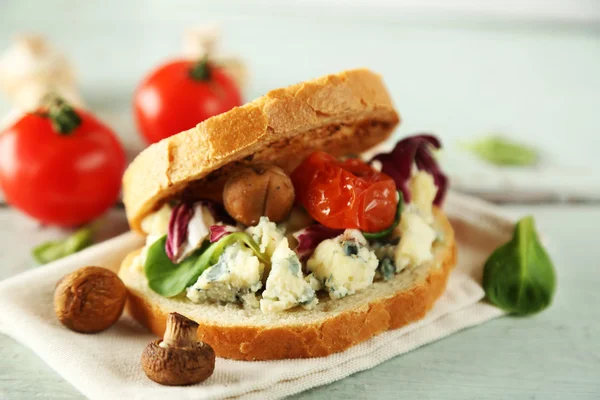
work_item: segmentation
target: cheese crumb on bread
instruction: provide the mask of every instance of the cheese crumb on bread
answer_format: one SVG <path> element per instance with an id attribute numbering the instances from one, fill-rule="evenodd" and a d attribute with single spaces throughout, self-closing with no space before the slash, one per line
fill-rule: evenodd
<path id="1" fill-rule="evenodd" d="M 157 211 L 147 216 L 142 220 L 141 225 L 143 232 L 147 235 L 145 245 L 140 253 L 136 258 L 130 267 L 137 269 L 142 270 L 145 264 L 149 248 L 158 240 L 168 233 L 168 228 L 171 215 L 173 209 L 167 204 L 165 204 Z"/>
<path id="2" fill-rule="evenodd" d="M 204 271 L 195 284 L 186 289 L 186 297 L 193 302 L 198 303 L 207 301 L 227 303 L 234 303 L 241 302 L 250 306 L 256 306 L 254 295 L 262 286 L 262 277 L 265 265 L 261 263 L 252 251 L 238 243 L 226 247 L 224 252 L 220 257 L 217 263 Z"/>
<path id="3" fill-rule="evenodd" d="M 435 185 L 433 176 L 425 171 L 421 170 L 414 173 L 409 181 L 408 185 L 411 195 L 411 204 L 421 215 L 425 221 L 430 225 L 433 221 L 432 208 L 433 202 L 437 193 L 437 188 Z"/>
<path id="4" fill-rule="evenodd" d="M 318 245 L 313 254 L 307 263 L 307 269 L 312 272 L 314 277 L 321 282 L 322 287 L 327 290 L 332 299 L 338 299 L 355 293 L 371 284 L 375 276 L 375 271 L 379 262 L 374 252 L 368 249 L 360 231 L 354 230 L 347 230 L 344 234 L 332 239 L 325 240 Z M 357 239 L 358 236 L 363 240 Z"/>
<path id="5" fill-rule="evenodd" d="M 284 238 L 283 232 L 279 229 L 275 223 L 270 221 L 268 217 L 263 216 L 259 219 L 259 223 L 255 226 L 249 227 L 245 231 L 251 235 L 254 240 L 259 246 L 261 253 L 265 254 L 270 257 L 271 257 L 279 244 Z"/>
<path id="6" fill-rule="evenodd" d="M 262 294 L 262 300 L 260 300 L 260 307 L 263 312 L 272 312 L 283 311 L 300 305 L 306 309 L 313 309 L 318 302 L 315 291 L 311 286 L 304 278 L 302 271 L 302 265 L 295 252 L 289 248 L 287 239 L 283 239 L 276 248 L 271 259 L 271 269 L 266 282 L 266 288 Z"/>

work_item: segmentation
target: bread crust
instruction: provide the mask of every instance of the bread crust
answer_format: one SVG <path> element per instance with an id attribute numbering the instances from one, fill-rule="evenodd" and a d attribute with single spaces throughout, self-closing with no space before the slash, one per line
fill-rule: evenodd
<path id="1" fill-rule="evenodd" d="M 344 311 L 324 320 L 320 320 L 310 324 L 283 326 L 254 326 L 250 325 L 228 326 L 199 322 L 198 338 L 212 346 L 218 356 L 238 360 L 272 360 L 279 359 L 321 357 L 345 350 L 387 330 L 399 328 L 409 323 L 422 319 L 445 290 L 449 275 L 456 263 L 456 246 L 452 227 L 441 211 L 436 210 L 436 217 L 444 232 L 446 239 L 442 247 L 437 251 L 434 266 L 430 267 L 425 278 L 415 283 L 412 287 Z M 142 292 L 130 287 L 127 310 L 133 317 L 159 337 L 164 333 L 168 313 L 147 299 Z M 129 268 L 134 253 L 125 259 L 121 268 Z"/>
<path id="2" fill-rule="evenodd" d="M 380 76 L 366 69 L 346 71 L 273 91 L 249 103 L 209 119 L 188 130 L 154 144 L 138 155 L 125 172 L 123 180 L 123 198 L 129 223 L 133 230 L 141 231 L 141 219 L 174 196 L 197 196 L 219 199 L 227 174 L 235 165 L 264 162 L 276 164 L 289 173 L 313 150 L 323 150 L 336 156 L 353 153 L 358 154 L 386 139 L 400 120 Z"/>

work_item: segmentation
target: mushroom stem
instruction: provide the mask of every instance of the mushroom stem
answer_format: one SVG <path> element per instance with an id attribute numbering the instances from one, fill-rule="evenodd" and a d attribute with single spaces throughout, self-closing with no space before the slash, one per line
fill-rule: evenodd
<path id="1" fill-rule="evenodd" d="M 181 348 L 188 347 L 193 347 L 197 342 L 197 335 L 198 323 L 178 313 L 170 313 L 167 319 L 166 329 L 162 343 L 163 344 L 168 347 L 177 347 Z"/>

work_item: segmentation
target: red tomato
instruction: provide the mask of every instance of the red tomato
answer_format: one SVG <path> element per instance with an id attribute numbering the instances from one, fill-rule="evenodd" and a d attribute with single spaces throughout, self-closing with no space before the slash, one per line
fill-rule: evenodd
<path id="1" fill-rule="evenodd" d="M 80 110 L 75 110 L 81 121 L 76 122 L 71 132 L 60 134 L 56 131 L 50 118 L 36 114 L 26 114 L 13 125 L 0 134 L 0 185 L 8 203 L 45 224 L 53 224 L 66 227 L 79 225 L 97 217 L 114 204 L 118 197 L 126 161 L 122 146 L 111 130 L 87 112 Z"/>
<path id="2" fill-rule="evenodd" d="M 192 128 L 204 120 L 227 111 L 242 104 L 240 93 L 233 79 L 228 76 L 221 68 L 207 64 L 201 64 L 185 60 L 179 60 L 165 64 L 150 74 L 137 89 L 134 98 L 134 108 L 138 127 L 148 143 L 154 143 L 185 130 Z"/>
<path id="3" fill-rule="evenodd" d="M 296 201 L 303 205 L 311 216 L 320 223 L 328 227 L 338 229 L 359 229 L 366 232 L 376 232 L 387 228 L 393 224 L 398 202 L 395 181 L 386 174 L 376 171 L 363 161 L 356 159 L 349 159 L 343 162 L 337 160 L 332 156 L 323 152 L 314 152 L 293 172 L 291 176 L 296 192 Z"/>

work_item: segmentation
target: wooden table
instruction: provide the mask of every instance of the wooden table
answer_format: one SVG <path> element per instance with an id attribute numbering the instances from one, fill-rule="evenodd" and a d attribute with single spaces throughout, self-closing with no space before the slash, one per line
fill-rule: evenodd
<path id="1" fill-rule="evenodd" d="M 553 306 L 541 314 L 528 318 L 504 317 L 470 329 L 393 359 L 370 370 L 358 373 L 341 381 L 300 394 L 296 398 L 338 399 L 357 398 L 390 399 L 566 399 L 599 399 L 600 395 L 600 248 L 597 231 L 600 220 L 600 206 L 504 206 L 505 210 L 515 218 L 533 213 L 556 266 L 558 277 L 558 289 Z M 23 400 L 36 399 L 67 400 L 84 398 L 33 353 L 10 338 L 0 335 L 0 399 Z M 57 231 L 42 228 L 4 207 L 0 212 L 0 279 L 34 266 L 28 252 L 34 244 L 43 239 L 60 235 Z M 122 211 L 116 210 L 110 213 L 104 225 L 104 236 L 124 230 L 126 226 Z"/>

